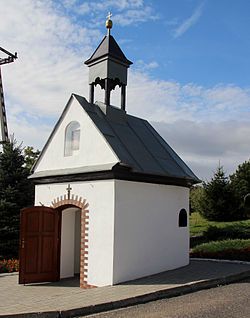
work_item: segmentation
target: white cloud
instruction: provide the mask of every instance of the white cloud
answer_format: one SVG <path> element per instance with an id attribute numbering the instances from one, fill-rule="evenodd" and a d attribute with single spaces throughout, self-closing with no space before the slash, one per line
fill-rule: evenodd
<path id="1" fill-rule="evenodd" d="M 81 4 L 78 9 L 78 13 L 83 15 L 90 12 L 91 10 L 89 3 L 85 2 Z"/>
<path id="2" fill-rule="evenodd" d="M 237 116 L 244 116 L 244 118 L 250 120 L 250 88 L 242 88 L 235 85 L 217 85 L 213 87 L 207 88 L 192 83 L 183 85 L 177 82 L 153 79 L 144 72 L 136 71 L 131 70 L 129 75 L 128 94 L 128 107 L 132 106 L 129 110 L 140 116 L 144 116 L 154 121 L 174 122 L 181 119 L 199 121 L 213 121 L 218 122 L 228 120 L 233 120 Z"/>
<path id="3" fill-rule="evenodd" d="M 98 1 L 85 1 L 65 0 L 63 3 L 65 8 L 72 11 L 76 14 L 85 16 L 87 14 L 91 21 L 88 25 L 92 26 L 98 26 L 103 23 L 105 16 L 110 10 L 113 14 L 112 19 L 115 24 L 125 26 L 132 24 L 136 24 L 150 20 L 154 20 L 158 18 L 152 7 L 153 6 L 145 5 L 143 0 L 122 0 L 118 1 L 114 0 Z"/>
<path id="4" fill-rule="evenodd" d="M 208 122 L 210 121 L 197 123 L 196 121 L 178 120 L 173 123 L 152 123 L 155 127 L 177 152 L 182 157 L 189 163 L 191 168 L 197 173 L 200 178 L 209 178 L 218 165 L 219 161 L 223 165 L 227 173 L 230 174 L 234 172 L 237 166 L 237 165 L 250 158 L 249 147 L 250 121 L 244 120 L 232 120 L 220 122 Z"/>
<path id="5" fill-rule="evenodd" d="M 64 6 L 68 8 L 74 6 L 77 0 L 63 0 L 62 2 Z"/>
<path id="6" fill-rule="evenodd" d="M 145 7 L 144 2 L 143 0 L 122 0 L 118 1 L 114 0 L 98 1 L 91 0 L 93 1 L 84 1 L 85 4 L 88 4 L 89 8 L 90 6 L 93 11 L 103 11 L 113 8 L 116 10 L 120 11 L 132 9 L 140 9 L 144 7 Z"/>
<path id="7" fill-rule="evenodd" d="M 134 62 L 134 68 L 138 70 L 141 70 L 143 72 L 149 71 L 151 70 L 159 67 L 159 63 L 158 65 L 157 61 L 145 62 L 142 60 L 138 60 L 138 62 L 137 60 L 135 64 Z"/>
<path id="8" fill-rule="evenodd" d="M 133 25 L 150 20 L 156 20 L 158 19 L 158 15 L 154 14 L 152 8 L 148 6 L 143 7 L 145 8 L 139 9 L 131 9 L 125 12 L 125 14 L 123 13 L 119 14 L 119 13 L 114 16 L 113 20 L 114 22 L 123 26 L 127 26 L 133 24 Z"/>
<path id="9" fill-rule="evenodd" d="M 190 29 L 193 25 L 197 23 L 197 22 L 201 16 L 203 11 L 204 3 L 202 3 L 196 8 L 191 16 L 182 22 L 179 26 L 175 28 L 174 33 L 174 37 L 177 38 L 181 36 Z"/>
<path id="10" fill-rule="evenodd" d="M 12 51 L 18 51 L 18 59 L 14 64 L 3 66 L 4 81 L 8 87 L 7 96 L 10 104 L 17 103 L 25 107 L 25 111 L 38 114 L 38 116 L 57 114 L 70 92 L 86 93 L 87 89 L 86 81 L 87 79 L 87 69 L 83 65 L 83 61 L 89 56 L 92 51 L 92 41 L 101 34 L 96 30 L 88 30 L 85 28 L 74 25 L 70 19 L 57 13 L 53 8 L 53 2 L 48 1 L 43 3 L 25 0 L 21 1 L 11 1 L 1 9 L 2 13 L 5 18 L 0 20 L 0 30 L 1 38 L 5 39 L 3 46 Z M 12 25 L 11 29 L 8 25 Z"/>

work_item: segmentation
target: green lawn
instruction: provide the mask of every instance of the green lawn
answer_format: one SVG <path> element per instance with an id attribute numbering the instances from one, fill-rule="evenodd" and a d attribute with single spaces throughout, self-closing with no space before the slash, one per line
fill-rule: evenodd
<path id="1" fill-rule="evenodd" d="M 190 219 L 190 236 L 202 235 L 204 231 L 206 231 L 209 226 L 215 226 L 221 228 L 225 228 L 231 226 L 235 226 L 245 228 L 250 228 L 250 220 L 239 221 L 229 222 L 223 222 L 207 221 L 198 213 L 195 212 L 191 214 Z"/>
<path id="2" fill-rule="evenodd" d="M 191 252 L 191 257 L 205 258 L 226 259 L 235 260 L 250 261 L 250 220 L 227 222 L 221 222 L 207 221 L 198 213 L 193 213 L 190 217 L 190 232 L 191 238 L 190 242 Z M 192 236 L 198 236 L 193 238 Z"/>

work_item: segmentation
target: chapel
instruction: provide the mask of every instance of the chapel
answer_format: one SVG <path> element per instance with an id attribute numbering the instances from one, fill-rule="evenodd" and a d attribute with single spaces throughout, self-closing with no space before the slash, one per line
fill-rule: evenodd
<path id="1" fill-rule="evenodd" d="M 54 281 L 79 275 L 79 286 L 85 288 L 112 285 L 184 266 L 189 264 L 189 230 L 188 226 L 189 202 L 189 188 L 200 181 L 197 177 L 147 120 L 128 114 L 126 110 L 126 91 L 128 70 L 132 63 L 125 55 L 111 34 L 112 22 L 109 16 L 106 22 L 107 33 L 95 51 L 85 63 L 89 70 L 89 99 L 76 94 L 71 95 L 64 109 L 33 168 L 30 177 L 35 184 L 35 206 L 21 210 L 20 274 L 19 283 Z M 113 90 L 118 87 L 120 91 L 120 105 L 110 105 L 110 96 Z M 95 89 L 98 84 L 105 93 L 104 102 L 95 102 Z"/>

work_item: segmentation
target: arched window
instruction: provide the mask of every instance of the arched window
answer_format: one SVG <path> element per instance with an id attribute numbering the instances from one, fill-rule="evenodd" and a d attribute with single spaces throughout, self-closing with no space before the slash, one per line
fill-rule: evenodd
<path id="1" fill-rule="evenodd" d="M 71 121 L 67 126 L 65 130 L 65 135 L 64 154 L 66 156 L 71 156 L 79 150 L 80 146 L 80 124 L 76 121 Z"/>
<path id="2" fill-rule="evenodd" d="M 187 213 L 185 209 L 181 209 L 179 213 L 179 227 L 187 227 Z"/>

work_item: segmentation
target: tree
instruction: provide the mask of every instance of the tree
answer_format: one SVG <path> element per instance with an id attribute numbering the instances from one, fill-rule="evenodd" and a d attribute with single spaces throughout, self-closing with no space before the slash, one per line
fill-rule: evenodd
<path id="1" fill-rule="evenodd" d="M 36 161 L 40 153 L 40 151 L 38 150 L 34 150 L 34 148 L 30 146 L 26 146 L 28 147 L 25 147 L 24 151 L 25 167 L 30 171 L 32 167 Z"/>
<path id="2" fill-rule="evenodd" d="M 190 192 L 190 209 L 191 213 L 194 212 L 200 212 L 202 208 L 202 202 L 204 198 L 204 190 L 203 186 L 199 185 L 194 185 L 196 186 L 191 187 Z"/>
<path id="3" fill-rule="evenodd" d="M 232 190 L 234 193 L 237 206 L 237 214 L 242 218 L 246 217 L 247 211 L 248 213 L 249 208 L 246 203 L 248 201 L 247 198 L 249 193 L 250 195 L 250 160 L 249 160 L 239 165 L 235 173 L 230 176 Z"/>
<path id="4" fill-rule="evenodd" d="M 222 166 L 219 166 L 215 172 L 210 182 L 204 182 L 203 184 L 204 190 L 204 194 L 203 199 L 201 202 L 201 213 L 206 219 L 216 221 L 228 221 L 233 220 L 239 218 L 235 212 L 235 203 L 234 194 L 230 185 L 229 177 L 226 177 L 225 173 Z"/>
<path id="5" fill-rule="evenodd" d="M 29 170 L 25 165 L 25 160 L 21 146 L 13 139 L 2 144 L 2 152 L 0 152 L 0 254 L 3 256 L 17 256 L 18 249 L 19 227 L 19 219 L 20 209 L 26 206 L 33 204 L 34 194 L 33 186 L 27 178 L 29 174 Z"/>

